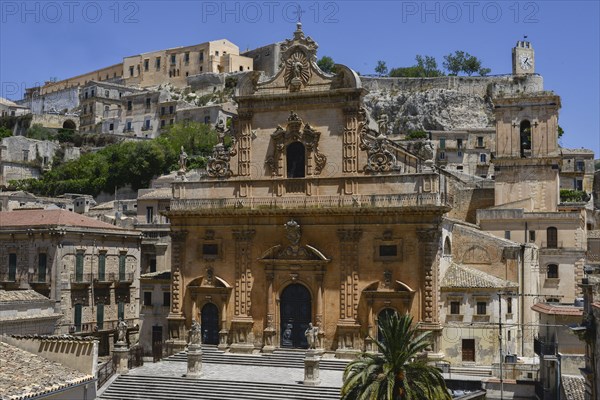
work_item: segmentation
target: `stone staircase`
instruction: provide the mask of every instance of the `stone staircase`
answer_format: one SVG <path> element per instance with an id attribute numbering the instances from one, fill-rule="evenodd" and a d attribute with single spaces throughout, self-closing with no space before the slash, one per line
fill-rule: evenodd
<path id="1" fill-rule="evenodd" d="M 300 385 L 281 384 L 254 382 L 243 382 L 208 380 L 189 380 L 184 378 L 131 375 L 121 375 L 109 386 L 99 398 L 101 400 L 131 400 L 135 399 L 154 400 L 242 400 L 337 400 L 340 396 L 339 388 L 320 387 L 312 387 Z"/>
<path id="2" fill-rule="evenodd" d="M 226 353 L 217 349 L 216 346 L 202 345 L 203 352 L 202 359 L 202 363 L 224 364 L 247 365 L 269 367 L 304 368 L 304 364 L 305 350 L 283 349 L 278 349 L 270 354 L 266 353 L 254 355 Z M 343 371 L 349 361 L 331 358 L 322 358 L 320 362 L 320 369 L 325 370 Z M 187 362 L 186 352 L 181 352 L 167 358 L 166 361 L 183 362 Z"/>
<path id="3" fill-rule="evenodd" d="M 476 377 L 492 377 L 492 370 L 490 367 L 476 366 L 470 367 L 465 366 L 461 367 L 450 367 L 451 374 Z"/>

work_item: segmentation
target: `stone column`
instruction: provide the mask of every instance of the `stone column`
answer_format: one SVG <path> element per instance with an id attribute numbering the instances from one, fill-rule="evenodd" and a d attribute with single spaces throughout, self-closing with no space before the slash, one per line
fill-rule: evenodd
<path id="1" fill-rule="evenodd" d="M 252 133 L 252 126 L 251 128 L 253 112 L 246 110 L 239 110 L 238 119 L 239 126 L 238 145 L 239 152 L 238 155 L 238 176 L 249 176 L 250 174 L 251 153 Z"/>
<path id="2" fill-rule="evenodd" d="M 373 338 L 377 335 L 377 327 L 375 326 L 373 312 L 373 299 L 369 298 L 367 301 L 368 309 L 367 316 L 368 314 L 368 323 L 367 336 L 365 339 L 365 352 L 376 352 L 377 350 L 376 345 L 375 347 Z"/>
<path id="3" fill-rule="evenodd" d="M 233 234 L 235 242 L 235 252 L 236 256 L 235 261 L 234 314 L 231 328 L 233 337 L 230 352 L 251 353 L 254 349 L 253 319 L 250 314 L 253 279 L 251 269 L 252 257 L 251 259 L 252 241 L 255 234 L 255 230 L 250 229 L 248 230 L 234 230 Z"/>
<path id="4" fill-rule="evenodd" d="M 341 263 L 340 274 L 340 313 L 337 328 L 338 345 L 336 351 L 336 357 L 341 358 L 354 358 L 360 351 L 360 326 L 357 322 L 358 313 L 359 291 L 358 287 L 359 279 L 358 275 L 359 263 L 359 242 L 362 235 L 362 230 L 356 229 L 338 229 L 338 236 L 340 243 L 340 257 Z"/>
<path id="5" fill-rule="evenodd" d="M 121 374 L 128 374 L 128 361 L 129 349 L 126 343 L 121 342 L 117 342 L 114 347 L 113 352 L 114 359 L 116 363 L 115 367 L 116 373 Z"/>
<path id="6" fill-rule="evenodd" d="M 433 331 L 432 340 L 433 346 L 432 350 L 428 352 L 428 358 L 435 360 L 443 358 L 443 354 L 438 354 L 439 345 L 439 341 L 442 329 L 438 316 L 438 299 L 439 295 L 438 284 L 438 267 L 436 262 L 436 257 L 439 244 L 439 231 L 436 229 L 423 229 L 416 232 L 419 241 L 420 257 L 422 267 L 421 300 L 421 320 L 420 329 L 424 330 Z"/>
<path id="7" fill-rule="evenodd" d="M 219 332 L 219 339 L 218 350 L 226 350 L 228 347 L 228 339 L 227 318 L 227 302 L 228 298 L 227 294 L 222 296 L 221 319 L 221 329 Z"/>
<path id="8" fill-rule="evenodd" d="M 173 343 L 174 351 L 183 351 L 186 345 L 185 336 L 185 318 L 183 314 L 181 300 L 184 295 L 181 273 L 185 260 L 185 242 L 188 231 L 177 231 L 171 233 L 172 247 L 171 257 L 172 257 L 171 269 L 172 273 L 171 290 L 172 301 L 171 302 L 171 311 L 167 317 L 169 329 L 170 341 Z"/>
<path id="9" fill-rule="evenodd" d="M 262 351 L 266 353 L 272 353 L 275 349 L 275 340 L 276 330 L 274 326 L 274 317 L 273 290 L 273 282 L 274 276 L 273 272 L 266 272 L 267 286 L 267 322 L 266 327 L 263 332 L 263 342 L 264 340 Z"/>
<path id="10" fill-rule="evenodd" d="M 196 379 L 200 378 L 201 374 L 202 364 L 202 350 L 200 344 L 191 344 L 188 346 L 187 357 L 187 374 L 184 376 L 187 378 L 192 378 Z"/>
<path id="11" fill-rule="evenodd" d="M 309 349 L 306 353 L 304 360 L 304 379 L 303 384 L 309 386 L 318 386 L 321 382 L 319 378 L 319 371 L 320 357 L 318 352 L 313 349 Z"/>
<path id="12" fill-rule="evenodd" d="M 358 134 L 360 129 L 365 122 L 361 115 L 359 107 L 347 107 L 343 110 L 345 118 L 345 124 L 343 132 L 343 172 L 348 173 L 356 173 L 358 170 L 358 149 L 359 151 Z"/>
<path id="13" fill-rule="evenodd" d="M 324 351 L 324 343 L 323 343 L 325 334 L 324 330 L 323 317 L 323 272 L 317 272 L 315 279 L 317 284 L 316 301 L 316 313 L 315 324 L 318 330 L 315 346 L 318 353 L 322 354 Z"/>

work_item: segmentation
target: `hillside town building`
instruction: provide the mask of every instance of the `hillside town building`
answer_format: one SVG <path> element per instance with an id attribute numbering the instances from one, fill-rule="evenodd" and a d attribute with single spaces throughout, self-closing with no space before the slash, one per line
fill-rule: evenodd
<path id="1" fill-rule="evenodd" d="M 123 319 L 132 327 L 139 323 L 139 283 L 140 237 L 139 232 L 122 229 L 72 212 L 61 210 L 21 210 L 0 213 L 0 287 L 5 290 L 32 289 L 56 302 L 56 310 L 63 315 L 53 334 L 72 333 L 98 334 L 100 342 L 100 354 L 107 354 L 110 344 L 109 338 L 118 320 Z"/>

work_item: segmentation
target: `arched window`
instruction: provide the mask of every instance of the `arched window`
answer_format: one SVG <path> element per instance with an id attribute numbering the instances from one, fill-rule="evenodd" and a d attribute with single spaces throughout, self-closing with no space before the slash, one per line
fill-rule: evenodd
<path id="1" fill-rule="evenodd" d="M 557 228 L 553 227 L 548 227 L 547 230 L 547 248 L 557 248 L 558 246 Z"/>
<path id="2" fill-rule="evenodd" d="M 305 177 L 305 148 L 303 144 L 299 142 L 294 142 L 287 146 L 286 159 L 287 157 L 287 178 L 298 178 Z"/>
<path id="3" fill-rule="evenodd" d="M 520 125 L 520 149 L 521 157 L 527 157 L 531 156 L 532 141 L 531 136 L 531 123 L 527 120 L 523 120 Z"/>
<path id="4" fill-rule="evenodd" d="M 451 254 L 451 242 L 449 237 L 446 237 L 446 238 L 444 242 L 443 254 L 446 256 L 450 256 Z"/>
<path id="5" fill-rule="evenodd" d="M 559 277 L 558 265 L 556 264 L 549 264 L 547 267 L 547 278 L 550 279 L 558 279 Z"/>

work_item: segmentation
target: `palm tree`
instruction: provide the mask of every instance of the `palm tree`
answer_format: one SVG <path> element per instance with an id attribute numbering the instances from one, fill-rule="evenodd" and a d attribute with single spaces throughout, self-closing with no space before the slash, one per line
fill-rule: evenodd
<path id="1" fill-rule="evenodd" d="M 442 400 L 451 399 L 440 371 L 436 367 L 429 365 L 423 360 L 416 357 L 430 345 L 429 336 L 432 332 L 420 332 L 415 329 L 411 328 L 412 319 L 409 315 L 399 316 L 395 313 L 379 321 L 379 329 L 382 337 L 381 341 L 373 339 L 379 350 L 378 354 L 362 353 L 358 359 L 349 363 L 343 375 L 342 400 Z"/>

